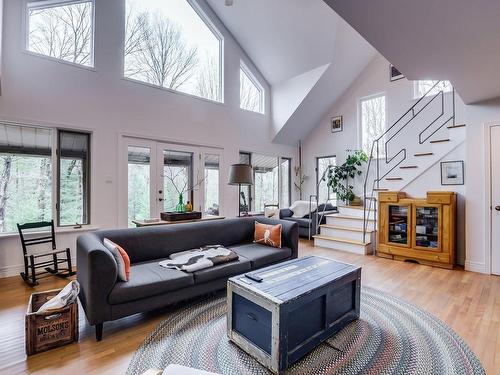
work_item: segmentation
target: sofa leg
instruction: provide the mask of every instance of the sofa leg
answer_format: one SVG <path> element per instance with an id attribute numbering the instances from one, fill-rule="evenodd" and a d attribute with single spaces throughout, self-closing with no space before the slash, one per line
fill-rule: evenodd
<path id="1" fill-rule="evenodd" d="M 100 323 L 95 325 L 95 329 L 96 341 L 98 342 L 102 340 L 103 328 L 103 323 Z"/>

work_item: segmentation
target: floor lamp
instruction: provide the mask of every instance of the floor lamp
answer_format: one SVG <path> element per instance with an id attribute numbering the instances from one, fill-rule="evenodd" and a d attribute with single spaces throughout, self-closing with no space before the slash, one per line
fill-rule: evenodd
<path id="1" fill-rule="evenodd" d="M 249 186 L 253 185 L 253 171 L 251 166 L 247 164 L 235 164 L 230 166 L 229 180 L 228 185 L 237 185 L 239 189 L 238 194 L 238 217 L 241 217 L 241 207 L 240 202 L 241 190 L 241 186 Z"/>

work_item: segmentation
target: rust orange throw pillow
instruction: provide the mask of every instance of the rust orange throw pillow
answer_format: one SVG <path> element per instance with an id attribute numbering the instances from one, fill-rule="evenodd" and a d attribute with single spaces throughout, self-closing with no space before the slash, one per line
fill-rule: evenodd
<path id="1" fill-rule="evenodd" d="M 120 246 L 110 240 L 105 238 L 103 242 L 106 247 L 111 253 L 115 259 L 118 269 L 118 279 L 121 281 L 129 281 L 131 263 L 128 255 L 124 249 Z"/>
<path id="2" fill-rule="evenodd" d="M 274 225 L 263 224 L 256 221 L 255 224 L 254 242 L 260 244 L 269 246 L 277 248 L 281 248 L 281 236 L 282 224 Z"/>

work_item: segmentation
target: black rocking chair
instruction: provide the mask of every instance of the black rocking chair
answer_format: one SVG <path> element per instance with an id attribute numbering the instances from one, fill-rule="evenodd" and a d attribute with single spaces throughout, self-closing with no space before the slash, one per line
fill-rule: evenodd
<path id="1" fill-rule="evenodd" d="M 57 250 L 56 245 L 54 225 L 54 221 L 39 222 L 35 223 L 17 224 L 18 229 L 22 245 L 25 271 L 20 273 L 21 276 L 26 283 L 32 287 L 39 284 L 37 279 L 53 276 L 63 277 L 67 277 L 77 274 L 72 269 L 70 249 Z M 51 243 L 52 247 L 52 251 L 41 253 L 29 253 L 27 247 L 45 243 Z M 25 235 L 29 235 L 29 230 L 44 228 L 50 227 L 50 235 L 43 234 L 37 237 L 31 236 L 25 239 Z M 66 263 L 68 268 L 60 268 L 58 264 Z M 52 260 L 43 260 L 38 258 L 52 257 Z M 39 268 L 44 268 L 45 271 L 37 272 Z M 65 252 L 65 256 L 61 255 Z"/>

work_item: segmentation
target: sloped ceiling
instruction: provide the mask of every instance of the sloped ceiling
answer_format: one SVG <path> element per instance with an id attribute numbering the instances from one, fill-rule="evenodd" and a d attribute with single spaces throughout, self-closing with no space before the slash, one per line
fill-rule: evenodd
<path id="1" fill-rule="evenodd" d="M 300 139 L 304 139 L 326 113 L 336 100 L 349 86 L 376 54 L 375 50 L 355 31 L 329 7 L 321 0 L 234 0 L 234 6 L 226 7 L 223 0 L 207 0 L 210 6 L 230 31 L 272 87 L 272 101 L 273 121 L 271 136 L 275 142 L 294 145 Z"/>
<path id="2" fill-rule="evenodd" d="M 324 0 L 382 54 L 410 79 L 443 79 L 450 80 L 463 100 L 469 104 L 500 97 L 500 80 L 497 75 L 500 64 L 500 0 L 495 0 Z"/>

